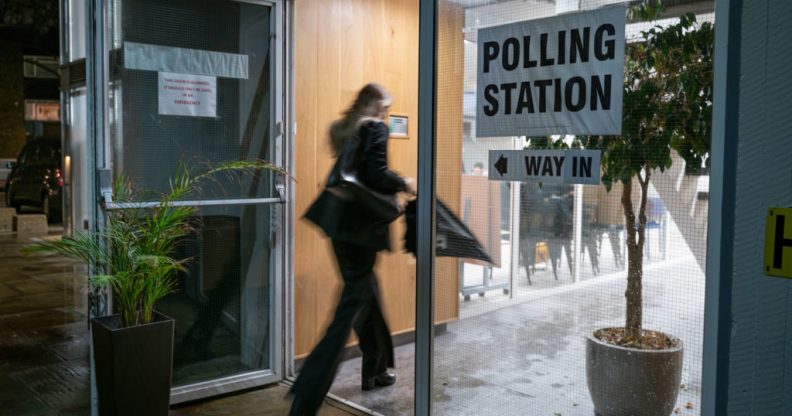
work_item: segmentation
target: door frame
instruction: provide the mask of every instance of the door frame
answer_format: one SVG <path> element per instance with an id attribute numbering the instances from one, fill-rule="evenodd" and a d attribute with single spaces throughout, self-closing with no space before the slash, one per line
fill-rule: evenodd
<path id="1" fill-rule="evenodd" d="M 270 323 L 269 339 L 271 368 L 243 373 L 197 383 L 171 388 L 171 404 L 177 404 L 280 382 L 284 376 L 284 353 L 282 336 L 284 323 L 283 315 L 283 296 L 286 264 L 290 257 L 287 249 L 292 239 L 288 232 L 289 208 L 292 204 L 289 184 L 285 184 L 281 198 L 283 203 L 273 202 L 271 198 L 252 199 L 247 201 L 258 204 L 272 204 L 277 213 L 278 222 L 271 225 L 276 228 L 275 244 L 272 248 L 274 263 L 273 271 L 274 275 L 270 280 L 273 285 L 269 315 Z M 282 40 L 284 23 L 282 2 L 278 0 L 228 0 L 243 3 L 247 3 L 271 7 L 270 24 L 271 29 L 270 50 L 274 57 L 271 78 L 271 99 L 274 105 L 271 110 L 270 129 L 274 145 L 275 164 L 284 167 L 288 172 L 292 172 L 292 165 L 287 157 L 286 150 L 291 141 L 286 139 L 283 95 L 284 87 L 284 46 Z"/>
<path id="2" fill-rule="evenodd" d="M 188 201 L 187 205 L 229 205 L 272 204 L 275 211 L 272 227 L 275 234 L 272 258 L 274 275 L 269 279 L 272 286 L 269 309 L 270 329 L 269 334 L 270 368 L 233 375 L 171 388 L 171 405 L 278 382 L 291 370 L 290 338 L 286 335 L 291 333 L 291 314 L 285 311 L 292 306 L 286 300 L 291 292 L 287 277 L 291 271 L 292 247 L 292 213 L 293 209 L 291 183 L 286 179 L 280 198 L 241 199 L 224 201 Z M 85 161 L 94 175 L 86 185 L 93 196 L 88 213 L 90 229 L 103 227 L 106 223 L 108 209 L 124 209 L 126 204 L 113 204 L 108 181 L 112 176 L 112 147 L 108 142 L 110 138 L 109 109 L 106 104 L 112 86 L 108 85 L 110 69 L 108 56 L 112 47 L 111 27 L 113 0 L 86 0 L 86 20 L 86 92 L 88 96 L 88 132 L 89 160 Z M 273 57 L 271 71 L 271 101 L 270 130 L 274 148 L 274 163 L 292 173 L 292 130 L 286 120 L 292 116 L 287 107 L 291 91 L 287 60 L 287 39 L 286 2 L 282 0 L 227 0 L 270 7 L 270 50 Z M 96 310 L 112 310 L 112 300 L 110 296 L 100 299 Z M 62 0 L 62 7 L 67 8 L 70 0 Z"/>

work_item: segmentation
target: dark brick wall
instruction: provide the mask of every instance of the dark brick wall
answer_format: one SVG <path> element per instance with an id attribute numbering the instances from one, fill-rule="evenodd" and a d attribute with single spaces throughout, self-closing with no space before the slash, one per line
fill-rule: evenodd
<path id="1" fill-rule="evenodd" d="M 18 45 L 0 42 L 0 158 L 15 158 L 25 143 L 24 104 L 23 49 Z"/>

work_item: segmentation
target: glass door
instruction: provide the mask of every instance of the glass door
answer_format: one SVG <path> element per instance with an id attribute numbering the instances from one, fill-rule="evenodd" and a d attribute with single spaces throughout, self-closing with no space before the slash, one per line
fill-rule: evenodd
<path id="1" fill-rule="evenodd" d="M 125 176 L 151 196 L 133 204 L 153 204 L 182 165 L 196 173 L 229 161 L 267 160 L 285 168 L 282 117 L 279 29 L 280 13 L 277 3 L 221 0 L 113 0 L 107 4 L 105 37 L 107 68 L 107 107 L 104 150 L 108 162 L 105 177 Z M 198 207 L 199 225 L 181 246 L 179 256 L 189 260 L 186 272 L 178 275 L 178 290 L 157 305 L 157 309 L 175 320 L 173 386 L 171 404 L 278 381 L 282 378 L 280 303 L 284 259 L 285 185 L 279 176 L 267 171 L 246 175 L 219 176 L 203 183 L 199 196 L 180 203 Z M 106 203 L 104 209 L 126 209 L 128 204 Z"/>

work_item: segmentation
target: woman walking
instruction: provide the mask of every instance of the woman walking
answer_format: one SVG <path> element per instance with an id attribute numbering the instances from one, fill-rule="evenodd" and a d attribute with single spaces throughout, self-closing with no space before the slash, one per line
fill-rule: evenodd
<path id="1" fill-rule="evenodd" d="M 378 251 L 390 249 L 389 224 L 378 220 L 353 201 L 348 201 L 340 210 L 337 206 L 333 216 L 337 222 L 331 237 L 333 248 L 344 283 L 344 288 L 333 319 L 324 336 L 306 359 L 300 373 L 291 390 L 294 396 L 289 416 L 315 416 L 333 382 L 343 349 L 353 328 L 356 332 L 362 354 L 362 390 L 395 384 L 396 376 L 387 369 L 394 367 L 394 353 L 389 329 L 381 309 L 381 298 L 374 269 Z M 409 178 L 402 178 L 387 167 L 387 153 L 388 127 L 384 124 L 392 99 L 382 86 L 373 83 L 367 85 L 359 92 L 355 101 L 344 113 L 343 117 L 332 124 L 330 131 L 331 145 L 337 157 L 347 140 L 356 136 L 359 140 L 358 156 L 354 161 L 359 180 L 369 188 L 383 193 L 414 192 Z"/>

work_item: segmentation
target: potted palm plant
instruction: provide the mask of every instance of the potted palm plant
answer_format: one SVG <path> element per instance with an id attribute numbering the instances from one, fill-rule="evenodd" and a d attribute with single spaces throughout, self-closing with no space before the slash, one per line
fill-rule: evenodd
<path id="1" fill-rule="evenodd" d="M 181 206 L 175 202 L 198 194 L 202 182 L 218 174 L 262 170 L 266 169 L 284 173 L 281 169 L 262 161 L 237 161 L 227 163 L 194 175 L 184 163 L 179 167 L 168 192 L 161 195 L 156 206 L 149 209 L 137 208 L 108 211 L 106 226 L 102 229 L 81 233 L 55 241 L 41 242 L 27 248 L 27 252 L 53 252 L 88 263 L 94 271 L 90 279 L 92 290 L 112 292 L 113 315 L 97 317 L 91 320 L 91 326 L 99 415 L 168 415 L 170 393 L 174 328 L 173 320 L 157 312 L 154 307 L 158 301 L 176 289 L 175 277 L 189 259 L 174 258 L 178 244 L 198 225 L 195 206 Z M 128 178 L 118 177 L 113 184 L 113 198 L 119 202 L 139 200 L 140 195 Z"/>

